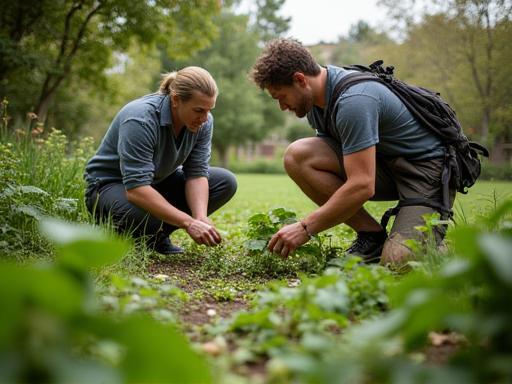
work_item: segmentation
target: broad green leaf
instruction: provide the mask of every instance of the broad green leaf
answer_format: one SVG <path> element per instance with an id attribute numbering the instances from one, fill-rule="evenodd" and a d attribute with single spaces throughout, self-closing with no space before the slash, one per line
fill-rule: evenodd
<path id="1" fill-rule="evenodd" d="M 65 245 L 79 241 L 89 240 L 94 241 L 106 240 L 106 235 L 101 231 L 89 225 L 72 223 L 50 218 L 46 218 L 41 224 L 40 228 L 41 232 L 53 242 L 58 245 Z"/>
<path id="2" fill-rule="evenodd" d="M 121 379 L 121 373 L 113 367 L 94 361 L 73 359 L 69 356 L 66 356 L 61 354 L 61 355 L 52 356 L 53 368 L 56 382 L 80 384 L 99 383 L 110 383 L 114 384 L 123 382 Z"/>
<path id="3" fill-rule="evenodd" d="M 501 280 L 507 284 L 512 285 L 512 239 L 501 236 L 497 234 L 484 234 L 479 237 L 478 242 L 486 257 L 496 274 Z"/>
<path id="4" fill-rule="evenodd" d="M 470 270 L 471 265 L 468 260 L 462 259 L 454 259 L 446 263 L 442 268 L 440 272 L 441 276 L 448 278 L 457 277 L 463 275 Z"/>
<path id="5" fill-rule="evenodd" d="M 472 227 L 457 227 L 452 230 L 449 234 L 449 239 L 453 242 L 456 254 L 461 257 L 465 258 L 474 259 L 477 257 L 478 251 L 477 242 L 477 238 L 481 231 L 476 228 Z"/>
<path id="6" fill-rule="evenodd" d="M 368 345 L 380 339 L 396 334 L 396 332 L 402 328 L 407 320 L 407 312 L 403 309 L 398 309 L 390 312 L 382 317 L 356 325 L 348 329 L 346 336 L 355 346 Z"/>
<path id="7" fill-rule="evenodd" d="M 82 269 L 98 267 L 105 265 L 114 263 L 120 260 L 126 252 L 128 248 L 127 244 L 121 240 L 108 238 L 105 234 L 97 229 L 87 225 L 81 225 L 69 223 L 52 219 L 45 219 L 40 226 L 42 232 L 58 246 L 58 261 L 63 264 L 75 268 Z"/>
<path id="8" fill-rule="evenodd" d="M 113 340 L 123 347 L 124 353 L 119 364 L 121 371 L 124 375 L 123 382 L 131 382 L 186 383 L 211 383 L 211 375 L 207 364 L 200 356 L 191 349 L 186 339 L 170 326 L 164 325 L 146 317 L 132 317 L 124 320 L 114 322 L 106 321 L 98 321 L 95 325 L 94 331 L 103 337 Z"/>
<path id="9" fill-rule="evenodd" d="M 0 264 L 0 305 L 2 309 L 0 317 L 0 347 L 5 339 L 15 334 L 12 329 L 20 326 L 21 320 L 31 313 L 35 321 L 40 314 L 51 314 L 56 319 L 70 317 L 82 310 L 82 303 L 85 297 L 81 286 L 70 276 L 58 270 L 52 269 L 40 269 L 32 267 L 24 267 L 8 264 Z M 3 332 L 12 333 L 9 335 Z"/>
<path id="10" fill-rule="evenodd" d="M 265 223 L 269 222 L 268 217 L 268 216 L 262 213 L 259 213 L 252 216 L 248 219 L 248 223 L 252 225 L 258 224 L 261 223 Z"/>
<path id="11" fill-rule="evenodd" d="M 512 199 L 509 199 L 499 206 L 497 208 L 492 215 L 488 216 L 487 221 L 490 227 L 493 227 L 498 224 L 501 219 L 505 217 L 505 215 L 512 211 Z"/>
<path id="12" fill-rule="evenodd" d="M 265 240 L 249 240 L 245 242 L 244 245 L 248 250 L 255 251 L 262 251 L 266 248 L 267 244 L 267 241 Z"/>
<path id="13" fill-rule="evenodd" d="M 41 306 L 61 314 L 70 314 L 75 312 L 81 307 L 84 296 L 82 288 L 72 277 L 67 274 L 55 269 L 38 269 L 31 267 L 25 268 L 21 268 L 16 272 L 12 270 L 12 275 L 16 277 L 17 283 L 12 282 L 11 287 L 11 291 L 17 285 L 24 295 L 31 297 L 34 302 Z"/>

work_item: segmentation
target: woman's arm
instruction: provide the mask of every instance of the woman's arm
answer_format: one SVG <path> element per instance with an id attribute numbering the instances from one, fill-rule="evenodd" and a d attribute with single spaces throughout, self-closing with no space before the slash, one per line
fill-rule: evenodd
<path id="1" fill-rule="evenodd" d="M 151 186 L 147 185 L 127 190 L 127 200 L 150 213 L 153 216 L 165 222 L 183 229 L 191 236 L 193 240 L 199 244 L 203 244 L 212 246 L 217 244 L 221 241 L 221 237 L 213 226 L 203 221 L 192 217 L 186 213 L 178 209 L 165 200 L 163 196 Z"/>
<path id="2" fill-rule="evenodd" d="M 207 215 L 208 202 L 209 194 L 209 190 L 208 179 L 205 177 L 195 177 L 187 180 L 185 184 L 185 193 L 187 202 L 190 209 L 192 213 L 192 217 L 204 221 L 208 222 Z"/>

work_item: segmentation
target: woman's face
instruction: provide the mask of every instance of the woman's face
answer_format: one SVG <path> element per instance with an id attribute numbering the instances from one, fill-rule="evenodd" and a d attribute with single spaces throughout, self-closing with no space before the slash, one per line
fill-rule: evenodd
<path id="1" fill-rule="evenodd" d="M 173 106 L 173 114 L 176 114 L 178 124 L 185 127 L 193 133 L 197 132 L 202 125 L 207 121 L 209 112 L 215 107 L 216 97 L 208 96 L 198 91 L 193 91 L 191 99 L 183 101 L 177 96 L 172 96 Z"/>

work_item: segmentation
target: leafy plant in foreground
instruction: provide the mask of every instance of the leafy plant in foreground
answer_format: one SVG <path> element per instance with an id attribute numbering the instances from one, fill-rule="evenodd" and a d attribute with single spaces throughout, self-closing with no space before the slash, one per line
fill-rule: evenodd
<path id="1" fill-rule="evenodd" d="M 444 382 L 456 383 L 511 382 L 512 378 L 512 309 L 509 302 L 512 295 L 512 232 L 510 222 L 512 211 L 512 201 L 508 200 L 477 224 L 456 227 L 449 235 L 456 256 L 449 259 L 434 272 L 422 269 L 416 270 L 390 289 L 391 302 L 394 309 L 381 317 L 348 329 L 341 342 L 325 349 L 321 356 L 301 355 L 302 360 L 308 361 L 298 368 L 287 363 L 286 356 L 280 362 L 286 365 L 286 380 L 296 377 L 312 382 L 330 382 L 334 380 L 357 382 Z M 425 356 L 417 353 L 430 346 L 428 335 L 432 331 L 456 331 L 465 342 L 455 347 L 452 357 L 442 366 L 423 363 Z"/>
<path id="2" fill-rule="evenodd" d="M 101 314 L 95 309 L 90 268 L 99 268 L 119 260 L 128 248 L 121 241 L 106 238 L 91 228 L 53 221 L 44 221 L 42 227 L 45 233 L 57 246 L 56 263 L 42 267 L 23 267 L 2 263 L 0 267 L 0 382 L 107 382 L 111 383 L 130 382 L 210 382 L 210 377 L 206 364 L 189 347 L 187 342 L 174 329 L 143 316 L 129 316 L 117 319 Z"/>
<path id="3" fill-rule="evenodd" d="M 387 297 L 385 293 L 390 274 L 385 268 L 374 265 L 361 265 L 359 257 L 353 257 L 339 263 L 339 268 L 328 268 L 323 275 L 311 278 L 303 277 L 292 286 L 285 286 L 275 283 L 259 293 L 251 310 L 238 313 L 229 320 L 219 324 L 211 330 L 213 334 L 222 334 L 238 347 L 233 359 L 239 363 L 242 355 L 244 361 L 258 361 L 258 359 L 279 358 L 292 354 L 302 356 L 322 354 L 322 350 L 339 338 L 339 333 L 348 326 L 354 319 L 365 318 L 381 311 L 387 306 Z"/>

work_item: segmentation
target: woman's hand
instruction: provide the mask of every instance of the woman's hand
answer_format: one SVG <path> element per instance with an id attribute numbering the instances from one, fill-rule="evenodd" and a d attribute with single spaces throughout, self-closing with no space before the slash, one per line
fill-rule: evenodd
<path id="1" fill-rule="evenodd" d="M 196 243 L 211 246 L 215 246 L 219 244 L 222 240 L 221 236 L 217 230 L 212 224 L 208 217 L 203 219 L 195 219 L 186 227 L 186 231 L 189 235 Z"/>

